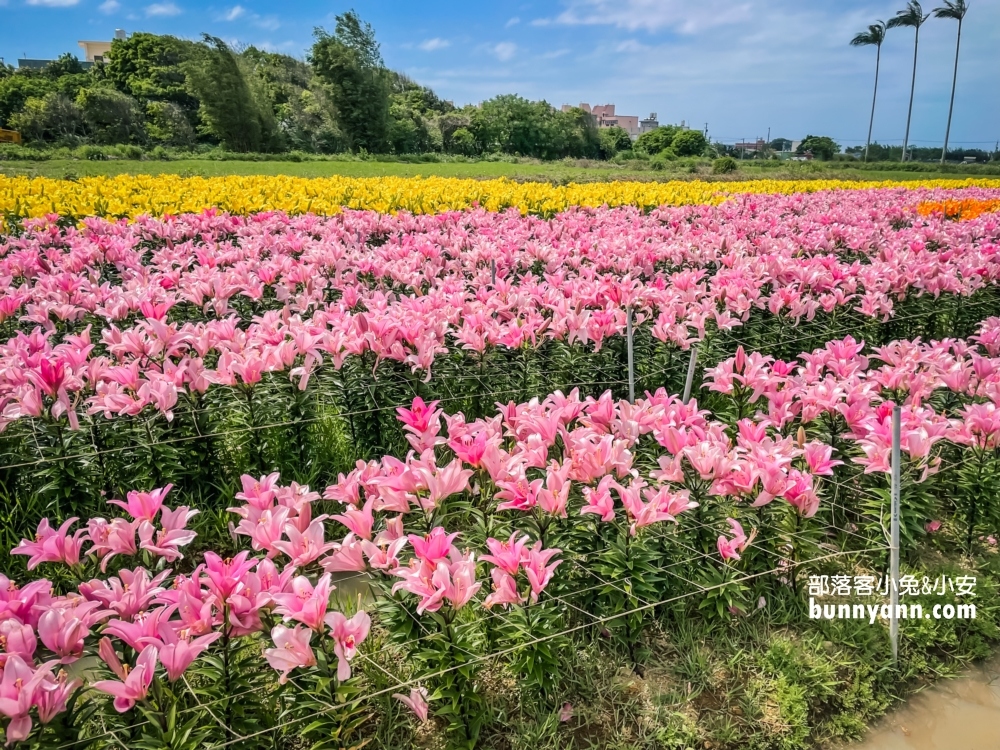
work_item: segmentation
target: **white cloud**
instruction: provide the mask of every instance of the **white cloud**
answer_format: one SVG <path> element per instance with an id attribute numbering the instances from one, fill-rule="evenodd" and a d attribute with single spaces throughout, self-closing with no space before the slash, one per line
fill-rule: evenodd
<path id="1" fill-rule="evenodd" d="M 509 19 L 506 23 L 504 28 L 510 28 L 520 23 L 520 18 L 516 16 Z"/>
<path id="2" fill-rule="evenodd" d="M 100 11 L 105 14 L 110 14 L 116 12 L 121 7 L 119 2 L 116 0 L 105 0 L 99 7 Z"/>
<path id="3" fill-rule="evenodd" d="M 685 34 L 694 34 L 707 28 L 744 22 L 751 18 L 753 9 L 750 2 L 734 3 L 730 0 L 701 0 L 695 3 L 688 0 L 571 0 L 569 7 L 551 21 L 565 25 L 609 25 L 633 31 L 638 30 L 657 31 L 668 29 Z"/>
<path id="4" fill-rule="evenodd" d="M 282 25 L 276 16 L 269 16 L 263 17 L 254 15 L 253 20 L 253 24 L 259 28 L 272 31 L 277 29 Z"/>
<path id="5" fill-rule="evenodd" d="M 160 3 L 153 3 L 145 8 L 146 15 L 150 17 L 166 17 L 179 15 L 183 11 L 174 2 L 162 2 Z"/>
<path id="6" fill-rule="evenodd" d="M 556 59 L 569 54 L 572 50 L 565 48 L 560 49 L 548 52 L 541 55 L 541 58 L 547 60 Z"/>
<path id="7" fill-rule="evenodd" d="M 422 42 L 418 45 L 418 49 L 428 52 L 446 48 L 450 46 L 450 42 L 447 40 L 435 37 Z"/>
<path id="8" fill-rule="evenodd" d="M 633 39 L 628 39 L 618 44 L 615 49 L 616 52 L 623 53 L 641 52 L 649 49 L 649 47 Z"/>
<path id="9" fill-rule="evenodd" d="M 223 14 L 222 19 L 226 21 L 234 21 L 245 15 L 246 9 L 239 5 L 235 5 Z"/>
<path id="10" fill-rule="evenodd" d="M 518 48 L 516 44 L 512 42 L 501 42 L 493 46 L 490 50 L 495 57 L 502 62 L 510 61 L 518 51 Z"/>
<path id="11" fill-rule="evenodd" d="M 56 8 L 76 6 L 80 0 L 27 0 L 27 4 L 30 6 L 41 7 L 51 7 Z"/>

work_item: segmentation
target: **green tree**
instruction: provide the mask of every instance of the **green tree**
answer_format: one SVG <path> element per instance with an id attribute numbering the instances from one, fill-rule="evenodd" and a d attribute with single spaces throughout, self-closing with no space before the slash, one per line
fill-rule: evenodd
<path id="1" fill-rule="evenodd" d="M 792 141 L 784 138 L 774 138 L 767 146 L 773 151 L 783 151 L 790 150 L 792 145 Z"/>
<path id="2" fill-rule="evenodd" d="M 143 143 L 146 139 L 143 110 L 135 99 L 112 88 L 102 87 L 82 89 L 76 99 L 76 103 L 83 117 L 88 133 L 93 141 L 100 144 Z"/>
<path id="3" fill-rule="evenodd" d="M 934 9 L 933 14 L 936 18 L 942 18 L 956 20 L 958 24 L 953 78 L 945 138 L 941 156 L 941 163 L 944 164 L 946 157 L 953 111 L 957 77 L 962 25 L 968 6 L 965 0 L 944 0 L 944 7 Z"/>
<path id="4" fill-rule="evenodd" d="M 170 36 L 140 32 L 131 34 L 127 39 L 116 39 L 112 41 L 109 58 L 103 67 L 103 74 L 114 87 L 144 103 L 151 101 L 172 101 L 193 115 L 199 104 L 189 91 L 183 64 L 198 52 L 198 44 Z"/>
<path id="5" fill-rule="evenodd" d="M 84 69 L 81 63 L 76 56 L 69 53 L 64 53 L 56 59 L 46 64 L 42 70 L 42 74 L 53 79 L 58 79 L 65 75 L 71 75 L 84 73 Z"/>
<path id="6" fill-rule="evenodd" d="M 887 24 L 887 28 L 906 27 L 914 28 L 915 34 L 914 54 L 907 122 L 901 159 L 904 162 L 907 158 L 907 151 L 915 89 L 915 84 L 920 28 L 930 16 L 923 13 L 920 3 L 916 0 L 909 0 L 907 8 L 897 13 Z"/>
<path id="7" fill-rule="evenodd" d="M 616 126 L 612 127 L 599 129 L 601 158 L 609 159 L 621 152 L 633 149 L 633 143 L 627 131 L 620 127 Z"/>
<path id="8" fill-rule="evenodd" d="M 251 46 L 239 54 L 240 63 L 262 108 L 270 109 L 283 145 L 289 148 L 314 152 L 330 153 L 345 149 L 344 138 L 337 125 L 335 111 L 325 86 L 309 64 L 286 55 L 266 52 Z"/>
<path id="9" fill-rule="evenodd" d="M 869 128 L 864 155 L 864 161 L 867 162 L 871 141 L 876 101 L 879 72 L 881 47 L 884 41 L 886 32 L 886 24 L 880 20 L 869 26 L 867 31 L 858 33 L 849 43 L 853 46 L 876 46 L 877 52 L 876 57 L 875 78 Z"/>
<path id="10" fill-rule="evenodd" d="M 691 129 L 682 131 L 675 135 L 671 146 L 672 150 L 679 156 L 698 156 L 703 155 L 708 145 L 708 141 L 701 131 Z"/>
<path id="11" fill-rule="evenodd" d="M 50 92 L 43 97 L 31 97 L 26 101 L 22 110 L 11 116 L 10 123 L 13 129 L 20 131 L 24 140 L 38 142 L 56 142 L 74 146 L 84 131 L 84 122 L 82 114 L 76 104 L 62 93 Z"/>
<path id="12" fill-rule="evenodd" d="M 30 73 L 19 71 L 9 76 L 0 79 L 0 127 L 11 126 L 11 119 L 14 114 L 22 110 L 30 98 L 42 99 L 49 93 L 55 91 L 56 83 L 51 79 L 41 75 L 34 71 Z"/>
<path id="13" fill-rule="evenodd" d="M 797 154 L 803 154 L 808 151 L 821 160 L 826 161 L 831 160 L 835 154 L 840 153 L 841 147 L 832 138 L 825 136 L 821 136 L 807 135 L 801 142 L 796 151 Z"/>
<path id="14" fill-rule="evenodd" d="M 191 90 L 200 103 L 200 112 L 205 132 L 215 137 L 225 148 L 240 152 L 259 151 L 265 145 L 268 135 L 264 116 L 239 65 L 236 56 L 223 40 L 206 34 L 196 56 L 182 64 Z"/>
<path id="15" fill-rule="evenodd" d="M 680 131 L 680 128 L 674 125 L 665 125 L 644 133 L 639 136 L 634 145 L 634 150 L 640 153 L 648 155 L 655 155 L 672 146 L 674 138 Z"/>
<path id="16" fill-rule="evenodd" d="M 469 148 L 475 148 L 475 138 L 469 130 L 471 119 L 470 114 L 458 110 L 440 115 L 436 119 L 436 126 L 441 134 L 443 150 L 448 153 L 470 154 Z M 453 139 L 460 129 L 472 139 L 471 147 L 464 143 L 457 146 L 453 144 Z M 463 134 L 462 138 L 467 137 Z"/>
<path id="17" fill-rule="evenodd" d="M 152 140 L 167 146 L 177 146 L 181 148 L 187 148 L 194 145 L 195 133 L 190 121 L 182 108 L 173 102 L 150 102 L 146 107 L 146 132 Z"/>
<path id="18" fill-rule="evenodd" d="M 382 153 L 388 149 L 389 113 L 389 77 L 383 63 L 371 24 L 362 22 L 355 12 L 350 11 L 336 17 L 336 27 L 332 35 L 321 28 L 314 30 L 315 41 L 308 58 L 317 74 L 328 85 L 332 102 L 336 110 L 338 123 L 353 150 L 363 149 L 369 152 Z"/>
<path id="19" fill-rule="evenodd" d="M 457 154 L 472 155 L 476 153 L 476 138 L 471 131 L 464 127 L 455 130 L 451 136 L 450 141 L 450 151 Z"/>

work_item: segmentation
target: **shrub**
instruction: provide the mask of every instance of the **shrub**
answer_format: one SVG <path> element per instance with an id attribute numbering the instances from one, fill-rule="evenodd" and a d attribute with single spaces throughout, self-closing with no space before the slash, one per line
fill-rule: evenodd
<path id="1" fill-rule="evenodd" d="M 89 144 L 81 146 L 75 150 L 75 154 L 78 158 L 89 161 L 102 161 L 108 158 L 107 152 L 99 146 Z"/>
<path id="2" fill-rule="evenodd" d="M 737 171 L 739 166 L 737 161 L 732 156 L 726 156 L 715 159 L 712 164 L 712 170 L 713 174 L 729 174 Z"/>
<path id="3" fill-rule="evenodd" d="M 680 156 L 699 156 L 704 153 L 708 145 L 707 139 L 701 131 L 693 130 L 686 130 L 677 134 L 674 138 L 671 146 L 676 153 Z"/>
<path id="4" fill-rule="evenodd" d="M 112 88 L 97 88 L 82 89 L 76 99 L 76 104 L 82 114 L 89 136 L 96 144 L 118 144 L 141 143 L 146 140 L 143 111 L 135 99 Z"/>

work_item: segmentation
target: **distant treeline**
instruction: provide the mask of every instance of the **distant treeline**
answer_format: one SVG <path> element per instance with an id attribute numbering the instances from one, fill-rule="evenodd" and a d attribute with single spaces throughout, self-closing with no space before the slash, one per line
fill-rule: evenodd
<path id="1" fill-rule="evenodd" d="M 85 144 L 180 148 L 215 146 L 234 152 L 279 152 L 403 154 L 441 153 L 471 156 L 490 153 L 506 153 L 539 158 L 609 158 L 633 147 L 626 131 L 616 128 L 598 130 L 592 118 L 582 110 L 558 111 L 545 102 L 533 102 L 514 95 L 499 96 L 476 106 L 456 107 L 404 75 L 385 68 L 372 27 L 350 12 L 337 17 L 333 33 L 318 28 L 306 61 L 252 47 L 234 49 L 218 38 L 205 35 L 200 43 L 141 32 L 113 42 L 107 59 L 86 70 L 74 56 L 65 54 L 39 71 L 0 65 L 0 127 L 18 130 L 27 144 L 77 147 Z"/>

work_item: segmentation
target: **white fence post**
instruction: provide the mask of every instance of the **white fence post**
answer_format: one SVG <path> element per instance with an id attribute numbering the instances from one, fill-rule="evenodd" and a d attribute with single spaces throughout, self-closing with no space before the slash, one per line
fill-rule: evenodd
<path id="1" fill-rule="evenodd" d="M 495 288 L 496 282 L 496 260 L 492 258 L 491 263 L 491 283 Z"/>
<path id="2" fill-rule="evenodd" d="M 893 664 L 896 665 L 898 661 L 898 634 L 899 626 L 897 609 L 899 602 L 899 557 L 900 535 L 900 453 L 901 431 L 901 407 L 895 404 L 892 414 L 891 490 L 890 565 L 891 586 L 890 601 L 890 635 Z"/>
<path id="3" fill-rule="evenodd" d="M 697 345 L 691 345 L 691 354 L 688 367 L 682 401 L 686 404 L 690 399 L 697 359 L 698 353 Z"/>
<path id="4" fill-rule="evenodd" d="M 626 310 L 627 360 L 628 370 L 629 402 L 634 404 L 635 398 L 635 379 L 634 372 L 633 339 L 632 312 L 630 305 Z"/>

